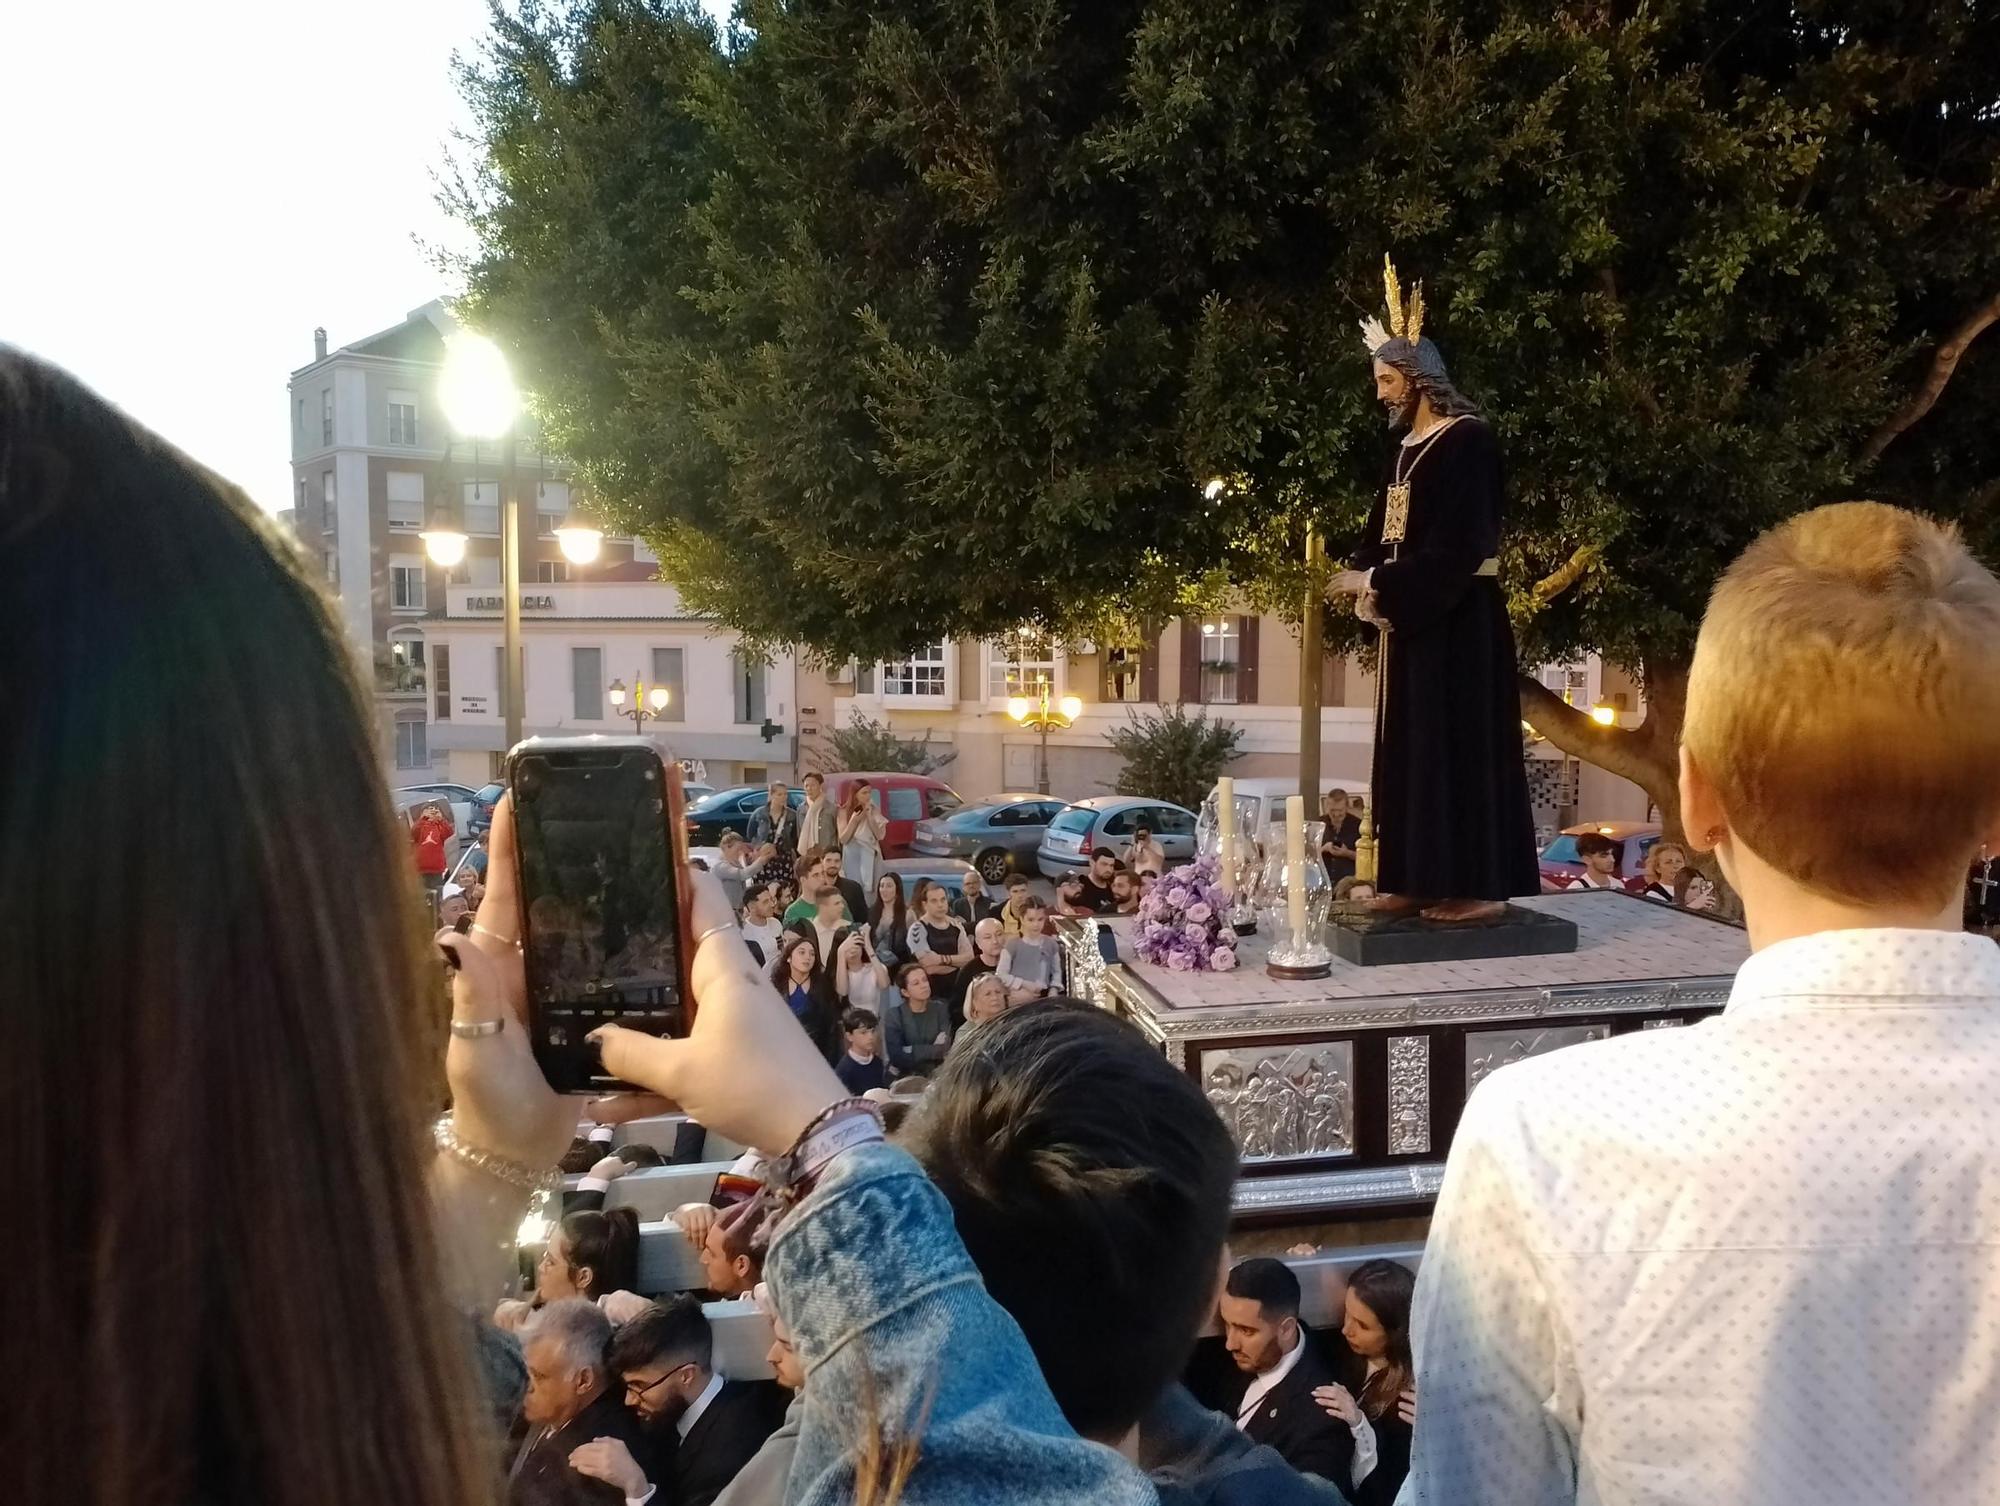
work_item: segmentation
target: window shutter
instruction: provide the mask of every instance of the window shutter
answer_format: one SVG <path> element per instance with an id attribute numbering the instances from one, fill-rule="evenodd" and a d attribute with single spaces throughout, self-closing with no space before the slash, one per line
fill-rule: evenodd
<path id="1" fill-rule="evenodd" d="M 1259 636 L 1260 616 L 1250 615 L 1238 617 L 1238 633 L 1239 667 L 1237 676 L 1239 704 L 1257 704 L 1259 697 Z"/>
<path id="2" fill-rule="evenodd" d="M 1160 636 L 1154 635 L 1146 639 L 1140 650 L 1140 700 L 1145 703 L 1158 704 L 1160 697 Z"/>
<path id="3" fill-rule="evenodd" d="M 1180 620 L 1180 686 L 1179 699 L 1184 703 L 1199 704 L 1201 700 L 1201 637 L 1198 620 L 1184 617 Z"/>
<path id="4" fill-rule="evenodd" d="M 1318 648 L 1321 658 L 1321 705 L 1326 708 L 1345 705 L 1345 657 L 1328 653 L 1322 645 Z M 1306 651 L 1311 651 L 1311 646 L 1306 646 Z"/>

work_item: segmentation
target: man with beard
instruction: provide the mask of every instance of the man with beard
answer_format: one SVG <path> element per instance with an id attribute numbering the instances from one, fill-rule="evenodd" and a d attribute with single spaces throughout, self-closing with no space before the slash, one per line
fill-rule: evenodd
<path id="1" fill-rule="evenodd" d="M 1492 430 L 1451 382 L 1437 346 L 1423 335 L 1422 287 L 1412 286 L 1406 310 L 1393 266 L 1386 266 L 1390 325 L 1371 320 L 1362 325 L 1378 395 L 1401 437 L 1359 547 L 1330 585 L 1331 594 L 1356 596 L 1356 613 L 1381 631 L 1381 664 L 1377 679 L 1372 835 L 1377 847 L 1377 911 L 1459 922 L 1491 919 L 1509 897 L 1539 892 L 1531 811 L 1522 758 L 1515 646 L 1497 573 L 1503 487 L 1500 451 Z"/>

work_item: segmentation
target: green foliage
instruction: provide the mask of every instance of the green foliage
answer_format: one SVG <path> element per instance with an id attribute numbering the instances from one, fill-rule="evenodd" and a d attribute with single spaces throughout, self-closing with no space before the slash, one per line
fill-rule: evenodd
<path id="1" fill-rule="evenodd" d="M 1922 377 L 1932 345 L 2000 286 L 2000 33 L 1966 0 L 1909 6 L 1886 0 L 1658 0 L 1649 6 L 1440 0 L 1421 8 L 1299 0 L 974 3 L 970 0 L 746 0 L 725 36 L 688 0 L 551 0 L 499 11 L 489 52 L 463 74 L 482 151 L 451 199 L 478 234 L 467 311 L 511 347 L 549 425 L 620 524 L 644 531 L 691 602 L 755 637 L 872 658 L 946 635 L 988 635 L 1033 618 L 1063 637 L 1103 636 L 1107 615 L 1158 619 L 1238 588 L 1259 604 L 1297 600 L 1302 529 L 1318 522 L 1337 561 L 1363 519 L 1385 445 L 1354 323 L 1380 308 L 1382 253 L 1425 282 L 1432 333 L 1505 442 L 1515 509 L 1503 561 L 1529 663 L 1594 651 L 1638 669 L 1683 664 L 1714 577 L 1757 531 L 1818 501 L 1868 493 L 1960 518 L 1991 548 L 2000 491 L 2000 333 L 1972 347 L 1934 410 L 1866 465 L 1867 441 Z M 1547 602 L 1530 587 L 1590 543 L 1603 551 L 1572 587 Z M 1331 612 L 1329 640 L 1352 643 L 1353 619 Z"/>
<path id="2" fill-rule="evenodd" d="M 955 750 L 936 754 L 927 739 L 909 740 L 898 736 L 887 722 L 870 718 L 853 709 L 847 727 L 835 727 L 825 735 L 830 748 L 824 772 L 850 770 L 931 774 L 948 765 L 956 756 Z"/>
<path id="3" fill-rule="evenodd" d="M 1168 800 L 1192 810 L 1197 808 L 1233 757 L 1245 732 L 1227 721 L 1210 721 L 1205 711 L 1197 710 L 1191 716 L 1183 705 L 1172 704 L 1156 714 L 1140 716 L 1128 711 L 1127 725 L 1109 732 L 1109 740 L 1125 761 L 1114 787 L 1117 793 Z"/>

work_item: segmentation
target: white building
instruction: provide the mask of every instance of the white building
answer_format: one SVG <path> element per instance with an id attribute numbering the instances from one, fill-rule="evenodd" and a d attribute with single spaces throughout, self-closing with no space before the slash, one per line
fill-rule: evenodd
<path id="1" fill-rule="evenodd" d="M 668 757 L 696 766 L 695 775 L 716 786 L 791 777 L 794 763 L 796 661 L 788 654 L 766 664 L 741 650 L 736 634 L 685 610 L 674 586 L 651 578 L 653 567 L 642 546 L 637 561 L 593 572 L 591 580 L 524 585 L 521 604 L 525 735 L 630 734 L 637 687 L 666 687 L 665 711 L 637 729 L 659 743 Z M 503 601 L 497 586 L 447 586 L 441 612 L 423 625 L 429 653 L 426 744 L 442 778 L 476 786 L 498 776 L 505 738 L 499 696 Z M 627 689 L 623 712 L 609 698 L 614 681 Z"/>

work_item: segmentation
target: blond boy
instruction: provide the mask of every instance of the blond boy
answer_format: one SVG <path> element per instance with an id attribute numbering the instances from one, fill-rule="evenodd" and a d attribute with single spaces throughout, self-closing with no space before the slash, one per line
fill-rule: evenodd
<path id="1" fill-rule="evenodd" d="M 1685 825 L 1740 893 L 1752 950 L 1720 1018 L 1565 1050 L 1495 1072 L 1470 1099 L 1452 1147 L 1411 1314 L 1420 1399 L 1408 1498 L 1460 1506 L 1567 1504 L 1827 1506 L 1898 1501 L 1975 1506 L 2000 1500 L 2000 947 L 1958 931 L 1963 875 L 2000 820 L 2000 585 L 1948 531 L 1899 509 L 1863 503 L 1821 508 L 1756 541 L 1719 583 L 1701 630 L 1688 685 L 1681 785 Z"/>

